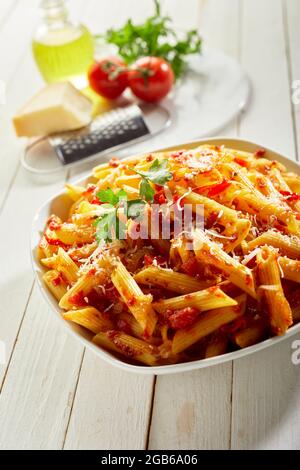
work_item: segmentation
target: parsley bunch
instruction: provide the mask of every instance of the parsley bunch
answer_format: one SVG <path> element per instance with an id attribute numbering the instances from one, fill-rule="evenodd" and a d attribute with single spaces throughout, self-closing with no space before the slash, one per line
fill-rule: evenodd
<path id="1" fill-rule="evenodd" d="M 186 65 L 185 57 L 190 54 L 200 53 L 202 42 L 197 30 L 190 30 L 180 40 L 177 34 L 171 27 L 171 21 L 170 17 L 161 15 L 160 0 L 154 0 L 155 4 L 155 14 L 147 19 L 143 24 L 133 24 L 130 18 L 121 29 L 112 29 L 108 30 L 105 36 L 106 41 L 117 46 L 120 55 L 127 65 L 131 64 L 141 57 L 146 56 L 153 56 L 160 57 L 168 61 L 172 67 L 174 74 L 176 78 L 180 77 L 184 72 Z"/>
<path id="2" fill-rule="evenodd" d="M 99 244 L 101 240 L 112 241 L 112 231 L 117 239 L 126 239 L 126 224 L 119 218 L 119 209 L 124 208 L 124 215 L 128 218 L 141 221 L 145 210 L 145 205 L 149 202 L 153 202 L 155 191 L 151 183 L 163 186 L 168 181 L 172 180 L 172 174 L 168 169 L 168 160 L 163 160 L 160 162 L 157 158 L 149 168 L 148 171 L 140 171 L 130 168 L 134 172 L 141 176 L 141 180 L 139 188 L 139 199 L 128 201 L 126 192 L 123 189 L 115 193 L 109 188 L 105 190 L 100 190 L 96 196 L 102 204 L 101 208 L 104 214 L 95 220 L 94 224 L 96 228 L 96 239 Z"/>

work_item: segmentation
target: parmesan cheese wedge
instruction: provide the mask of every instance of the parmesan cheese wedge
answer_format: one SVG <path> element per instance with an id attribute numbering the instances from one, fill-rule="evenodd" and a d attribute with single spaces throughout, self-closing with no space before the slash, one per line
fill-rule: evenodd
<path id="1" fill-rule="evenodd" d="M 48 85 L 33 97 L 20 111 L 13 119 L 13 122 L 17 136 L 22 137 L 29 137 L 42 136 L 54 133 L 78 129 L 89 124 L 91 120 L 92 102 L 68 82 L 60 82 Z"/>

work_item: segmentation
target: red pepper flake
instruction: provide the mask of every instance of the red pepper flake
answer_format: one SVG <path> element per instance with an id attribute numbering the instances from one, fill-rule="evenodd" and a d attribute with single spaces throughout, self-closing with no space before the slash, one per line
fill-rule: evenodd
<path id="1" fill-rule="evenodd" d="M 100 205 L 103 203 L 96 197 L 94 197 L 90 202 L 90 204 Z"/>
<path id="2" fill-rule="evenodd" d="M 127 305 L 130 306 L 131 306 L 135 305 L 136 301 L 135 297 L 132 297 L 127 301 Z"/>
<path id="3" fill-rule="evenodd" d="M 63 281 L 62 276 L 59 274 L 58 276 L 52 279 L 52 284 L 55 286 L 59 286 Z"/>
<path id="4" fill-rule="evenodd" d="M 300 194 L 294 193 L 293 192 L 280 190 L 280 194 L 284 196 L 286 201 L 290 202 L 299 201 L 300 199 Z"/>
<path id="5" fill-rule="evenodd" d="M 185 151 L 186 150 L 180 150 L 182 151 L 173 152 L 171 155 L 171 157 L 177 159 L 175 158 L 180 158 L 183 154 Z"/>
<path id="6" fill-rule="evenodd" d="M 114 168 L 118 167 L 120 163 L 120 161 L 117 157 L 113 157 L 109 162 L 109 166 L 113 167 Z"/>
<path id="7" fill-rule="evenodd" d="M 83 291 L 80 291 L 70 296 L 69 301 L 76 306 L 80 307 L 81 306 L 86 306 L 87 304 L 84 299 L 85 295 Z"/>
<path id="8" fill-rule="evenodd" d="M 152 154 L 150 154 L 146 157 L 146 161 L 148 162 L 152 162 L 154 158 Z"/>
<path id="9" fill-rule="evenodd" d="M 53 215 L 51 215 L 48 220 L 47 223 L 47 227 L 48 225 L 49 229 L 55 231 L 62 227 L 60 226 L 62 225 L 59 218 L 57 216 Z"/>
<path id="10" fill-rule="evenodd" d="M 162 256 L 159 255 L 155 256 L 147 254 L 145 254 L 144 257 L 144 265 L 146 266 L 150 266 L 154 264 L 155 263 L 158 265 L 163 265 L 167 263 L 166 259 Z"/>
<path id="11" fill-rule="evenodd" d="M 263 157 L 265 155 L 266 151 L 264 148 L 259 148 L 261 149 L 256 150 L 254 154 L 255 157 Z"/>
<path id="12" fill-rule="evenodd" d="M 173 311 L 167 311 L 168 317 L 168 322 L 171 327 L 175 329 L 180 329 L 185 328 L 190 326 L 194 323 L 200 312 L 198 309 L 191 307 L 185 307 L 185 308 Z"/>
<path id="13" fill-rule="evenodd" d="M 167 199 L 164 193 L 164 191 L 165 190 L 161 189 L 154 195 L 154 202 L 159 203 L 157 204 L 162 204 L 166 203 Z"/>
<path id="14" fill-rule="evenodd" d="M 83 195 L 84 197 L 89 195 L 94 192 L 95 188 L 96 190 L 96 185 L 92 184 L 88 184 L 86 190 L 82 193 L 82 197 Z"/>
<path id="15" fill-rule="evenodd" d="M 49 245 L 61 247 L 65 249 L 66 251 L 68 248 L 69 247 L 58 239 L 49 238 L 45 233 L 44 236 L 46 240 Z"/>
<path id="16" fill-rule="evenodd" d="M 227 180 L 225 178 L 222 182 L 212 186 L 209 190 L 208 193 L 208 197 L 212 197 L 217 195 L 219 194 L 229 187 L 231 183 Z"/>
<path id="17" fill-rule="evenodd" d="M 296 220 L 300 220 L 300 213 L 297 213 L 295 217 L 296 217 Z"/>
<path id="18" fill-rule="evenodd" d="M 244 167 L 248 168 L 248 164 L 247 161 L 237 157 L 234 160 L 237 164 L 243 167 Z"/>

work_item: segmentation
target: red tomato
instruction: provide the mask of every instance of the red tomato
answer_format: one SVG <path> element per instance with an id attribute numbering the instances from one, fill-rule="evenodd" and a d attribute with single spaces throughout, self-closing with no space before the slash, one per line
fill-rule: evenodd
<path id="1" fill-rule="evenodd" d="M 115 99 L 121 95 L 128 85 L 128 77 L 126 68 L 124 62 L 117 57 L 110 56 L 102 59 L 99 61 L 94 63 L 90 68 L 88 74 L 89 83 L 91 87 L 95 92 L 108 99 Z"/>
<path id="2" fill-rule="evenodd" d="M 131 70 L 128 75 L 129 85 L 135 96 L 146 102 L 155 102 L 159 101 L 167 95 L 171 89 L 174 82 L 174 74 L 170 65 L 163 59 L 156 57 L 143 57 L 134 63 Z"/>

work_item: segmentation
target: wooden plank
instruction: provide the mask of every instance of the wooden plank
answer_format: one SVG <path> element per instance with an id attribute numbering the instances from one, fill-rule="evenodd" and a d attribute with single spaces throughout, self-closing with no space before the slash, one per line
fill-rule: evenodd
<path id="1" fill-rule="evenodd" d="M 267 145 L 285 153 L 289 156 L 294 157 L 294 141 L 292 121 L 290 106 L 290 86 L 288 76 L 281 4 L 281 0 L 266 0 L 262 2 L 258 0 L 251 1 L 245 0 L 243 4 L 242 28 L 243 34 L 241 45 L 241 60 L 252 81 L 254 90 L 251 105 L 242 122 L 241 130 L 243 137 L 255 140 L 263 145 Z"/>
<path id="2" fill-rule="evenodd" d="M 149 449 L 228 449 L 230 442 L 231 406 L 232 362 L 220 366 L 172 376 L 158 376 L 156 384 L 155 395 L 151 425 L 149 436 Z M 199 14 L 200 20 L 199 29 L 205 40 L 214 38 L 208 47 L 218 47 L 236 57 L 238 56 L 239 14 L 238 1 L 231 1 L 230 6 L 226 0 L 215 0 L 208 2 L 202 2 Z M 222 135 L 236 135 L 237 131 L 236 121 L 222 131 Z M 232 24 L 231 33 L 228 35 L 228 24 Z M 219 31 L 216 37 L 215 31 Z"/>
<path id="3" fill-rule="evenodd" d="M 119 449 L 123 450 L 136 449 L 144 449 L 146 445 L 148 423 L 150 416 L 153 381 L 153 376 L 142 376 L 121 371 L 103 362 L 91 352 L 86 351 L 78 385 L 65 445 L 65 449 Z"/>
<path id="4" fill-rule="evenodd" d="M 157 379 L 149 444 L 149 449 L 206 449 L 227 449 L 229 445 L 231 408 L 231 366 L 223 365 L 188 373 L 172 375 L 164 377 L 160 375 Z"/>
<path id="5" fill-rule="evenodd" d="M 61 328 L 60 324 L 53 318 L 53 315 L 46 306 L 36 286 L 28 306 L 27 312 L 10 366 L 5 384 L 0 397 L 0 449 L 56 449 L 61 448 L 63 442 L 76 385 L 83 352 L 83 348 Z"/>
<path id="6" fill-rule="evenodd" d="M 299 449 L 300 443 L 300 397 L 298 392 L 300 367 L 292 364 L 291 357 L 292 352 L 291 345 L 293 340 L 300 339 L 300 335 L 296 335 L 293 339 L 280 343 L 280 345 L 234 362 L 233 401 L 232 444 L 232 449 L 250 449 L 271 450 L 285 449 L 292 450 Z"/>
<path id="7" fill-rule="evenodd" d="M 13 12 L 16 6 L 16 4 L 17 0 L 2 0 L 1 4 L 0 17 L 0 31 L 8 20 L 10 16 Z"/>
<path id="8" fill-rule="evenodd" d="M 234 362 L 232 430 L 231 443 L 232 449 L 252 449 L 299 448 L 300 414 L 299 398 L 297 394 L 296 382 L 299 377 L 299 371 L 291 363 L 291 342 L 295 337 L 277 346 L 243 359 Z M 244 1 L 243 20 L 242 62 L 253 80 L 254 94 L 251 109 L 243 117 L 240 128 L 242 136 L 256 141 L 262 145 L 268 145 L 294 158 L 294 142 L 292 116 L 290 110 L 290 91 L 284 37 L 281 4 L 280 0 L 252 1 Z"/>
<path id="9" fill-rule="evenodd" d="M 300 90 L 300 59 L 299 54 L 300 32 L 299 26 L 300 8 L 299 0 L 287 0 L 283 2 L 284 12 L 284 18 L 286 34 L 287 44 L 288 59 L 290 63 L 290 83 L 292 87 L 294 81 L 298 81 L 297 92 L 297 103 L 292 103 L 293 110 L 294 128 L 296 148 L 296 153 L 299 161 L 300 157 Z M 297 91 L 292 88 L 291 93 L 293 94 Z"/>

